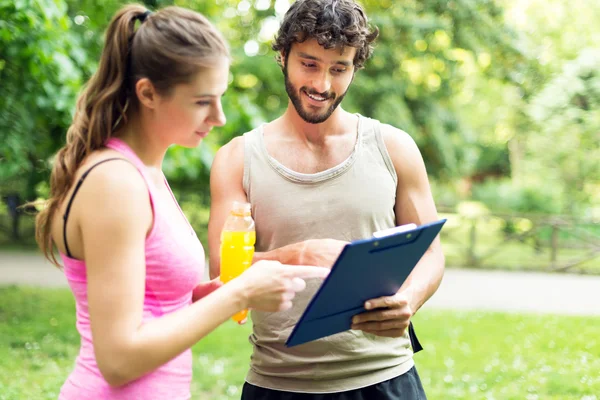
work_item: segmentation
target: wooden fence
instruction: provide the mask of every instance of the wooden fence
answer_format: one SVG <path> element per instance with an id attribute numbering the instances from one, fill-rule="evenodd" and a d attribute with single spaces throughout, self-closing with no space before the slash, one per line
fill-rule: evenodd
<path id="1" fill-rule="evenodd" d="M 441 210 L 440 214 L 449 219 L 442 232 L 441 237 L 448 265 L 487 268 L 578 272 L 583 273 L 600 273 L 600 222 L 591 220 L 581 220 L 560 216 L 490 213 L 481 214 L 462 215 L 450 210 Z"/>

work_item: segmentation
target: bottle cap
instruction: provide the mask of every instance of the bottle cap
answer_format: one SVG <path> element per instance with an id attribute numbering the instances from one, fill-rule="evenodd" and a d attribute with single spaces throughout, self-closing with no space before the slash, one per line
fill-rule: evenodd
<path id="1" fill-rule="evenodd" d="M 251 204 L 247 202 L 245 202 L 233 201 L 232 206 L 231 213 L 235 215 L 244 216 L 250 216 L 251 214 Z"/>

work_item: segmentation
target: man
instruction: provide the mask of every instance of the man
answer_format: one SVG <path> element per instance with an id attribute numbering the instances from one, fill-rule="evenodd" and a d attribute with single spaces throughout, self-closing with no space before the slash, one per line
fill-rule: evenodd
<path id="1" fill-rule="evenodd" d="M 284 263 L 331 266 L 347 241 L 370 237 L 374 231 L 409 223 L 424 224 L 438 219 L 421 153 L 409 135 L 389 125 L 345 111 L 339 106 L 357 71 L 369 57 L 378 31 L 370 29 L 363 9 L 352 0 L 297 0 L 286 14 L 273 46 L 281 65 L 289 98 L 288 108 L 281 117 L 231 141 L 217 152 L 211 172 L 211 209 L 209 232 L 211 277 L 219 275 L 219 235 L 232 200 L 251 202 L 257 232 L 256 259 L 276 259 Z M 398 293 L 394 296 L 370 300 L 365 304 L 368 311 L 354 318 L 352 330 L 290 348 L 284 344 L 295 324 L 321 282 L 309 280 L 306 291 L 297 296 L 292 310 L 278 313 L 252 312 L 253 332 L 249 340 L 254 344 L 250 367 L 241 399 L 424 399 L 425 395 L 413 362 L 408 330 L 410 318 L 437 289 L 443 276 L 444 258 L 437 238 Z"/>

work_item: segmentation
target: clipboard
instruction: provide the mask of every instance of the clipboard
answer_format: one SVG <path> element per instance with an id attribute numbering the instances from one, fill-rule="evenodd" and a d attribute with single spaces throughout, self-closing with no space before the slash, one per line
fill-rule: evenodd
<path id="1" fill-rule="evenodd" d="M 288 348 L 345 331 L 350 329 L 352 317 L 365 311 L 364 304 L 367 300 L 384 296 L 390 296 L 396 293 L 439 233 L 447 219 L 443 219 L 407 230 L 401 229 L 385 236 L 355 241 L 346 245 L 335 262 L 329 274 L 311 300 L 285 343 Z"/>

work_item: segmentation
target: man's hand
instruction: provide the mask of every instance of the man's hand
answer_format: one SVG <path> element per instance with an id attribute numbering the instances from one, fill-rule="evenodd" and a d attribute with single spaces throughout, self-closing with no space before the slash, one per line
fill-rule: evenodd
<path id="1" fill-rule="evenodd" d="M 223 284 L 220 280 L 220 276 L 212 280 L 199 283 L 194 289 L 192 295 L 192 301 L 194 302 L 206 296 L 223 285 Z"/>
<path id="2" fill-rule="evenodd" d="M 368 311 L 353 317 L 351 329 L 360 330 L 365 332 L 384 337 L 401 337 L 409 325 L 413 312 L 409 304 L 409 301 L 404 292 L 400 292 L 392 296 L 368 300 L 365 304 L 365 309 L 374 311 Z"/>
<path id="3" fill-rule="evenodd" d="M 313 239 L 298 243 L 301 247 L 297 262 L 300 265 L 307 265 L 331 268 L 337 259 L 344 247 L 349 242 L 332 239 Z"/>

